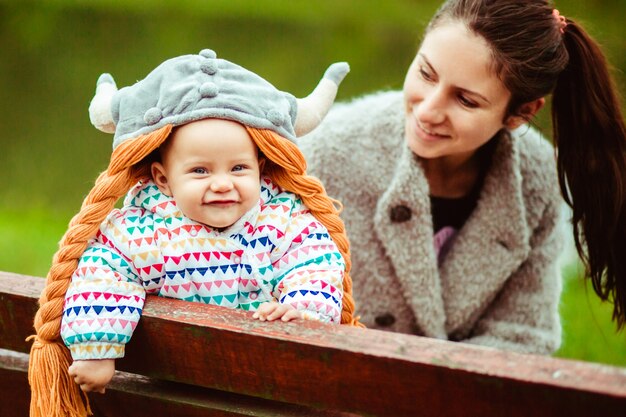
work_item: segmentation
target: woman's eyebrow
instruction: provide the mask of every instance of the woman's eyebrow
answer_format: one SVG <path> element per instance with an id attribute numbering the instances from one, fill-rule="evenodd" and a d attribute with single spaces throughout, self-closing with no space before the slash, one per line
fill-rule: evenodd
<path id="1" fill-rule="evenodd" d="M 437 74 L 437 73 L 435 69 L 433 68 L 428 59 L 424 54 L 420 52 L 419 55 L 427 66 L 428 66 L 429 70 L 435 74 L 436 76 Z"/>
<path id="2" fill-rule="evenodd" d="M 486 97 L 479 93 L 475 91 L 469 90 L 465 88 L 460 87 L 456 87 L 462 92 L 469 94 L 474 95 L 486 102 L 486 103 L 490 105 L 491 103 Z M 434 68 L 430 63 L 428 59 L 424 54 L 420 52 L 419 55 L 424 62 L 424 63 L 429 69 L 433 74 L 438 75 L 436 70 Z"/>

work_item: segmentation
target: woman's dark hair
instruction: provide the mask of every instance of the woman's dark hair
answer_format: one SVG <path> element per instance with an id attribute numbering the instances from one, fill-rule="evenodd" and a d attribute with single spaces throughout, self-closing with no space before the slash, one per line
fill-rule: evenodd
<path id="1" fill-rule="evenodd" d="M 524 116 L 523 105 L 552 93 L 553 140 L 557 148 L 557 166 L 559 183 L 565 200 L 573 210 L 572 222 L 576 247 L 598 296 L 613 303 L 613 318 L 619 330 L 626 325 L 626 131 L 615 86 L 610 75 L 607 62 L 599 46 L 577 23 L 570 19 L 562 21 L 556 16 L 551 2 L 544 0 L 450 0 L 443 4 L 429 24 L 427 32 L 445 22 L 460 21 L 489 44 L 494 58 L 494 71 L 512 94 L 506 115 Z"/>

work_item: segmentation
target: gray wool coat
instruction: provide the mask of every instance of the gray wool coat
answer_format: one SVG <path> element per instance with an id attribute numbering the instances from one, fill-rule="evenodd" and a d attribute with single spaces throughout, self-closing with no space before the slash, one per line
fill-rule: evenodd
<path id="1" fill-rule="evenodd" d="M 494 153 L 492 165 L 486 176 L 476 208 L 456 237 L 442 264 L 438 267 L 434 244 L 428 184 L 418 160 L 405 143 L 402 92 L 383 92 L 335 105 L 320 127 L 298 141 L 308 163 L 308 173 L 321 179 L 329 195 L 340 200 L 345 205 L 342 214 L 351 244 L 353 291 L 358 314 L 367 327 L 464 342 L 529 353 L 550 354 L 560 345 L 561 329 L 558 313 L 561 279 L 558 258 L 562 248 L 561 198 L 558 187 L 553 147 L 533 130 L 526 127 L 511 134 L 502 134 Z"/>

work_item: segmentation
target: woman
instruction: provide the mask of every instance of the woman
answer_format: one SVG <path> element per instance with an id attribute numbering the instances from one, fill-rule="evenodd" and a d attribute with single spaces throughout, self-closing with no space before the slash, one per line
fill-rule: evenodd
<path id="1" fill-rule="evenodd" d="M 351 240 L 355 298 L 359 304 L 362 322 L 371 327 L 546 355 L 559 347 L 561 332 L 557 309 L 561 286 L 557 259 L 562 247 L 559 186 L 572 208 L 576 245 L 586 264 L 599 297 L 615 301 L 614 317 L 619 328 L 625 323 L 624 264 L 626 250 L 619 239 L 626 234 L 624 220 L 625 128 L 602 52 L 577 23 L 560 15 L 548 1 L 516 1 L 452 0 L 445 2 L 429 24 L 419 50 L 408 71 L 402 92 L 382 92 L 334 108 L 320 128 L 300 141 L 309 162 L 309 172 L 323 179 L 329 195 L 340 199 L 345 207 L 343 216 Z M 551 92 L 554 136 L 559 151 L 555 166 L 555 150 L 525 124 L 535 115 Z"/>

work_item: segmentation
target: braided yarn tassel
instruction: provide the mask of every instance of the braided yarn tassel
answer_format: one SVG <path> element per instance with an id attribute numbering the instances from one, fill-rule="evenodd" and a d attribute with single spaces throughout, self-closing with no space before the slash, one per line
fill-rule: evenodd
<path id="1" fill-rule="evenodd" d="M 82 392 L 71 376 L 66 372 L 72 361 L 68 350 L 61 341 L 49 342 L 43 340 L 37 336 L 30 336 L 35 339 L 31 348 L 28 377 L 31 390 L 30 417 L 83 417 L 92 414 L 86 394 Z"/>
<path id="2" fill-rule="evenodd" d="M 329 197 L 320 181 L 306 174 L 306 160 L 295 144 L 281 137 L 273 131 L 246 127 L 249 134 L 261 151 L 274 165 L 267 168 L 272 179 L 278 186 L 286 190 L 296 193 L 319 222 L 325 226 L 342 255 L 346 264 L 343 282 L 343 294 L 341 318 L 341 324 L 359 327 L 365 327 L 355 315 L 355 305 L 352 293 L 352 280 L 349 273 L 351 268 L 350 247 L 343 221 L 339 218 L 339 212 L 342 207 L 340 202 Z"/>
<path id="3" fill-rule="evenodd" d="M 35 316 L 34 326 L 37 333 L 26 340 L 34 340 L 30 354 L 28 377 L 31 390 L 30 417 L 85 417 L 92 414 L 87 395 L 83 393 L 68 372 L 72 359 L 69 351 L 60 338 L 60 332 L 65 296 L 80 257 L 86 248 L 90 239 L 96 235 L 101 223 L 111 211 L 120 197 L 126 193 L 139 179 L 149 175 L 149 165 L 142 163 L 145 157 L 160 146 L 170 134 L 172 126 L 167 125 L 153 132 L 125 142 L 117 147 L 113 153 L 108 170 L 100 174 L 93 188 L 83 202 L 80 212 L 72 219 L 55 255 L 39 303 L 40 307 Z"/>

